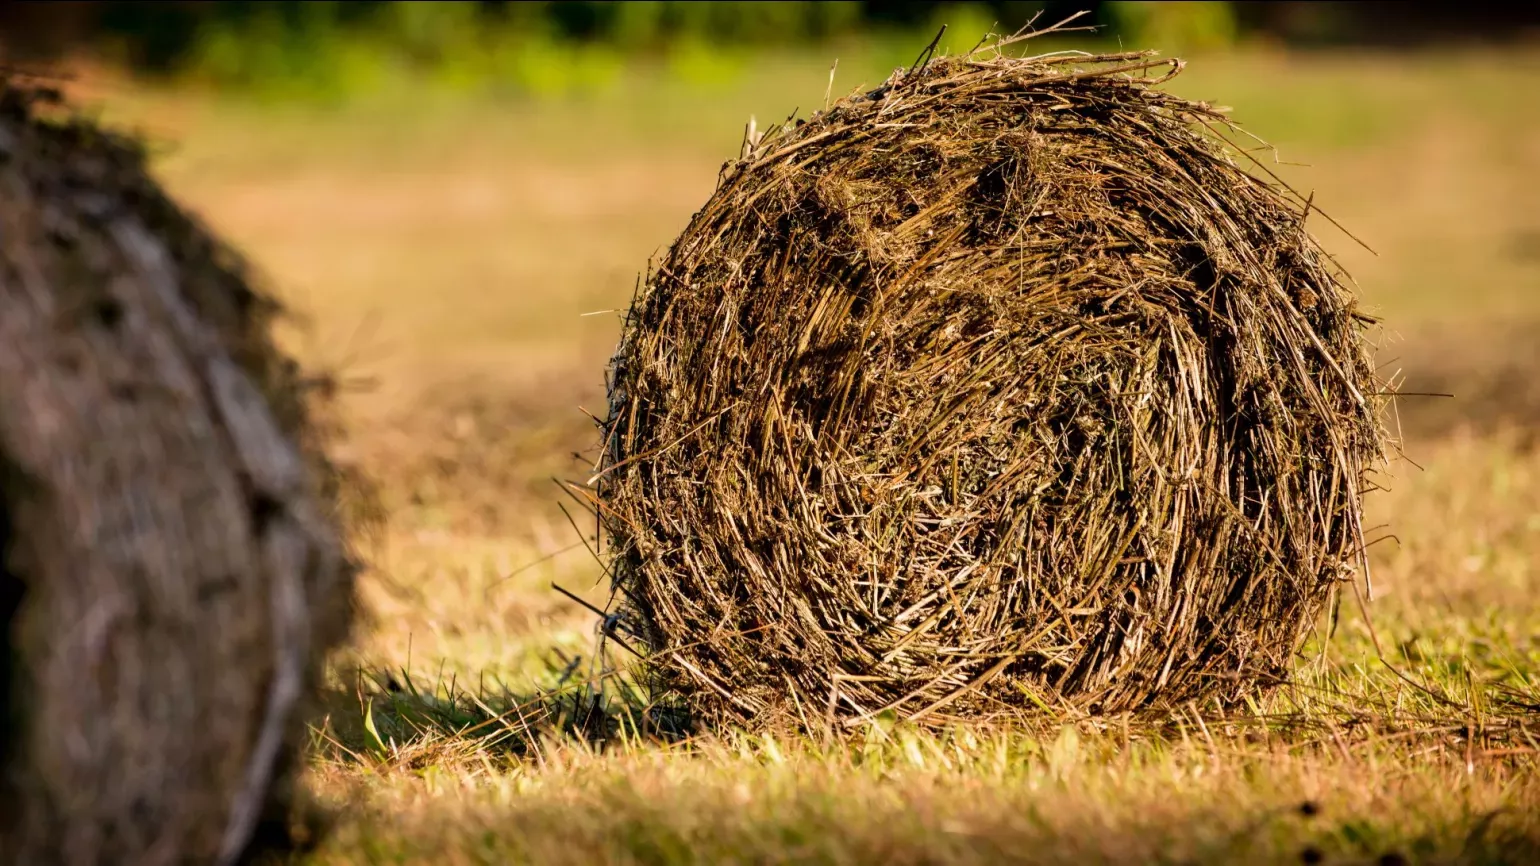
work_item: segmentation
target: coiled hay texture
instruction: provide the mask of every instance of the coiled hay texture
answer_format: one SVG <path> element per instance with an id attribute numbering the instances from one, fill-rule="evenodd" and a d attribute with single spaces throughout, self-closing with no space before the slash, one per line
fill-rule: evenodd
<path id="1" fill-rule="evenodd" d="M 1356 301 L 1304 227 L 1307 206 L 1241 169 L 1213 130 L 1224 122 L 1212 109 L 1158 91 L 1155 70 L 1181 68 L 1140 54 L 1012 58 L 997 49 L 931 64 L 753 142 L 641 286 L 612 365 L 606 451 L 594 483 L 609 540 L 621 621 L 646 649 L 657 687 L 682 692 L 702 718 L 752 723 L 781 713 L 816 724 L 833 715 L 851 724 L 883 712 L 931 722 L 1034 707 L 1112 713 L 1201 698 L 1232 700 L 1286 675 L 1294 652 L 1332 590 L 1355 576 L 1365 475 L 1385 452 L 1380 391 Z"/>
<path id="2" fill-rule="evenodd" d="M 46 91 L 0 84 L 0 519 L 0 611 L 6 670 L 0 776 L 0 862 L 78 864 L 228 863 L 289 824 L 306 705 L 324 652 L 343 637 L 351 617 L 353 572 L 334 508 L 337 478 L 321 455 L 320 437 L 297 367 L 277 351 L 268 333 L 276 308 L 249 285 L 242 261 L 175 205 L 147 175 L 140 148 L 75 116 Z"/>

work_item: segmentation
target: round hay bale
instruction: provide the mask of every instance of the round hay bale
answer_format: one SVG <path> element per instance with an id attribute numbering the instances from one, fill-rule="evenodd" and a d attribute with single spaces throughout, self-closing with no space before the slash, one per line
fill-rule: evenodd
<path id="1" fill-rule="evenodd" d="M 0 612 L 5 658 L 0 765 L 0 862 L 127 865 L 233 862 L 262 842 L 281 841 L 295 806 L 293 778 L 304 737 L 304 713 L 324 653 L 344 636 L 351 617 L 353 573 L 336 514 L 337 477 L 326 464 L 299 370 L 275 348 L 268 331 L 278 308 L 251 286 L 242 260 L 172 202 L 147 174 L 142 149 L 73 115 L 51 93 L 0 82 L 0 543 Z"/>
<path id="2" fill-rule="evenodd" d="M 1095 712 L 1138 710 L 1198 698 L 1235 699 L 1284 676 L 1305 632 L 1360 558 L 1364 474 L 1383 453 L 1382 401 L 1356 300 L 1304 226 L 1308 205 L 1241 169 L 1219 136 L 1220 114 L 1156 89 L 1159 62 L 1144 54 L 1012 58 L 997 50 L 940 60 L 754 140 L 640 288 L 611 366 L 606 448 L 595 478 L 622 627 L 641 645 L 657 688 L 682 692 L 702 718 L 745 722 L 782 714 L 816 724 L 833 715 L 853 724 L 884 712 L 929 723 L 1034 707 Z"/>

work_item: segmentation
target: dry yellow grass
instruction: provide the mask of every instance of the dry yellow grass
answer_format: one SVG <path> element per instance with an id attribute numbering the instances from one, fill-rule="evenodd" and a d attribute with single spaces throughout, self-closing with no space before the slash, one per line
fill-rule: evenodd
<path id="1" fill-rule="evenodd" d="M 688 862 L 1124 862 L 1158 854 L 1173 862 L 1294 862 L 1312 845 L 1336 862 L 1371 862 L 1389 852 L 1425 861 L 1522 862 L 1540 835 L 1532 740 L 1512 727 L 1489 755 L 1456 729 L 1396 739 L 1373 717 L 1425 711 L 1474 725 L 1506 691 L 1534 696 L 1540 668 L 1540 604 L 1533 561 L 1540 552 L 1540 457 L 1529 445 L 1540 402 L 1507 399 L 1540 368 L 1532 342 L 1540 328 L 1540 119 L 1524 109 L 1540 85 L 1540 53 L 1520 52 L 1417 57 L 1247 56 L 1201 59 L 1179 81 L 1178 92 L 1237 106 L 1236 115 L 1308 168 L 1283 169 L 1378 254 L 1370 254 L 1324 224 L 1315 227 L 1403 340 L 1384 354 L 1408 368 L 1410 391 L 1425 382 L 1482 400 L 1407 400 L 1408 457 L 1389 492 L 1372 497 L 1370 525 L 1388 523 L 1399 540 L 1376 544 L 1374 625 L 1390 659 L 1449 698 L 1447 708 L 1388 673 L 1376 659 L 1364 621 L 1347 608 L 1327 663 L 1310 681 L 1356 693 L 1369 723 L 1251 741 L 1191 724 L 1134 738 L 1085 730 L 1072 750 L 1056 731 L 976 731 L 972 745 L 922 738 L 863 746 L 761 740 L 667 747 L 630 743 L 607 755 L 556 743 L 516 759 L 501 745 L 439 725 L 413 729 L 376 697 L 382 742 L 372 751 L 357 698 L 341 696 L 329 733 L 362 757 L 332 753 L 315 770 L 329 791 L 362 798 L 315 863 Z M 766 117 L 822 98 L 827 64 L 786 59 L 732 91 L 704 97 L 644 82 L 611 103 L 483 106 L 424 102 L 310 113 L 106 86 L 111 116 L 136 121 L 177 145 L 160 163 L 167 185 L 269 270 L 280 291 L 312 319 L 311 333 L 290 335 L 309 358 L 379 382 L 347 399 L 355 430 L 348 454 L 380 479 L 390 512 L 365 589 L 373 621 L 351 652 L 374 669 L 411 669 L 419 687 L 502 678 L 514 692 L 552 682 L 550 649 L 586 653 L 593 618 L 548 589 L 552 580 L 599 601 L 598 572 L 559 513 L 549 474 L 581 472 L 569 453 L 594 446 L 580 405 L 598 413 L 618 317 L 581 315 L 624 305 L 647 257 L 668 242 L 707 195 L 748 114 Z M 1349 718 L 1308 693 L 1290 699 L 1326 720 Z M 1313 820 L 1289 812 L 1309 798 L 1323 807 Z"/>

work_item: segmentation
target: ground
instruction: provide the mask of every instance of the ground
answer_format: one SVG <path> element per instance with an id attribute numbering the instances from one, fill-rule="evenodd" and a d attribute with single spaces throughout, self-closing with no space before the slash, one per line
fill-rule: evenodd
<path id="1" fill-rule="evenodd" d="M 585 409 L 602 415 L 604 366 L 638 273 L 707 198 L 750 113 L 761 123 L 823 104 L 830 58 L 773 58 L 715 90 L 638 76 L 615 95 L 531 104 L 396 93 L 342 107 L 303 110 L 90 78 L 81 93 L 168 146 L 156 161 L 166 185 L 262 266 L 274 287 L 306 320 L 285 337 L 306 362 L 338 370 L 360 386 L 344 397 L 351 436 L 338 453 L 377 479 L 387 519 L 364 544 L 366 618 L 338 671 L 363 666 L 317 730 L 312 786 L 347 810 L 308 863 L 549 863 L 1452 862 L 1540 862 L 1540 785 L 1535 778 L 1540 632 L 1535 554 L 1540 552 L 1540 457 L 1531 440 L 1540 412 L 1540 118 L 1527 108 L 1540 88 L 1540 52 L 1447 50 L 1419 55 L 1247 53 L 1196 58 L 1171 89 L 1220 104 L 1281 151 L 1277 170 L 1359 240 L 1317 217 L 1313 224 L 1386 324 L 1385 371 L 1405 370 L 1405 391 L 1457 394 L 1401 400 L 1405 455 L 1369 501 L 1374 595 L 1368 618 L 1349 602 L 1332 639 L 1307 646 L 1296 682 L 1240 715 L 1217 717 L 1196 706 L 1156 729 L 1111 718 L 921 733 L 878 722 L 852 739 L 725 734 L 669 744 L 613 735 L 602 746 L 548 733 L 576 725 L 520 698 L 561 684 L 575 695 L 589 677 L 595 618 L 550 585 L 602 604 L 599 569 L 560 509 L 555 477 L 583 478 L 597 442 Z M 834 93 L 884 77 L 876 59 L 843 58 Z"/>

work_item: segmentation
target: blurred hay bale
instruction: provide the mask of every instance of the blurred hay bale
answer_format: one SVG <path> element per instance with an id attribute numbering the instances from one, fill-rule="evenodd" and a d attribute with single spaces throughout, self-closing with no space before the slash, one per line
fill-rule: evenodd
<path id="1" fill-rule="evenodd" d="M 0 542 L 0 602 L 6 657 L 0 862 L 73 864 L 231 863 L 259 838 L 287 828 L 306 709 L 324 653 L 343 637 L 351 619 L 353 570 L 339 533 L 339 477 L 326 462 L 299 369 L 275 348 L 268 331 L 278 308 L 250 286 L 243 262 L 174 204 L 147 175 L 140 148 L 72 115 L 47 91 L 0 83 Z"/>
<path id="2" fill-rule="evenodd" d="M 1218 112 L 1157 90 L 1155 73 L 1181 66 L 1146 55 L 1007 57 L 1000 47 L 940 60 L 754 140 L 640 288 L 611 367 L 606 450 L 593 483 L 610 544 L 621 626 L 645 647 L 656 688 L 679 692 L 708 720 L 755 721 L 782 714 L 817 724 L 832 715 L 853 723 L 885 711 L 928 722 L 1039 707 L 1107 712 L 1161 707 L 1199 697 L 1231 702 L 1281 677 L 1324 601 L 1352 577 L 1361 551 L 1360 497 L 1385 441 L 1365 315 L 1304 226 L 1307 205 L 1237 166 Z"/>

